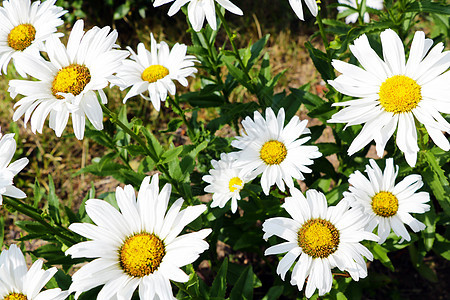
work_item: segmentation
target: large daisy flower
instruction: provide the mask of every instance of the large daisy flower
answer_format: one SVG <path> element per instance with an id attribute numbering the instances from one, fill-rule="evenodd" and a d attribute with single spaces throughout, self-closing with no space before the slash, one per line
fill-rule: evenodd
<path id="1" fill-rule="evenodd" d="M 103 104 L 107 103 L 107 98 L 102 89 L 108 85 L 110 77 L 121 65 L 123 60 L 128 56 L 128 52 L 113 49 L 117 36 L 116 30 L 110 31 L 109 27 L 100 28 L 94 27 L 85 33 L 83 29 L 83 21 L 79 20 L 75 24 L 69 37 L 67 48 L 63 45 L 59 39 L 53 36 L 46 41 L 46 48 L 50 61 L 23 55 L 16 60 L 22 69 L 40 81 L 16 80 L 10 80 L 8 90 L 13 98 L 20 94 L 26 96 L 15 104 L 16 110 L 13 116 L 14 122 L 24 115 L 25 125 L 31 117 L 31 131 L 41 133 L 46 118 L 50 114 L 49 126 L 54 130 L 57 136 L 61 136 L 71 114 L 75 136 L 79 139 L 83 139 L 85 126 L 85 115 L 89 119 L 93 126 L 99 130 L 103 129 L 103 113 L 95 92 L 96 90 L 99 94 Z"/>
<path id="2" fill-rule="evenodd" d="M 236 153 L 237 157 L 236 165 L 242 168 L 240 175 L 242 176 L 252 172 L 255 176 L 262 173 L 261 184 L 263 191 L 267 195 L 271 186 L 276 183 L 281 192 L 285 190 L 284 182 L 289 188 L 294 187 L 293 178 L 303 180 L 304 177 L 302 173 L 309 173 L 313 172 L 306 165 L 314 164 L 312 160 L 322 155 L 316 146 L 303 146 L 311 137 L 297 138 L 302 134 L 310 133 L 309 129 L 306 128 L 307 120 L 300 121 L 298 117 L 294 116 L 285 127 L 285 113 L 282 107 L 276 116 L 271 108 L 267 108 L 265 114 L 265 120 L 258 111 L 254 111 L 254 120 L 247 116 L 241 123 L 245 131 L 241 136 L 236 137 L 236 140 L 232 141 L 232 146 L 242 150 Z"/>
<path id="3" fill-rule="evenodd" d="M 211 207 L 218 207 L 223 208 L 227 202 L 231 199 L 231 209 L 234 214 L 237 209 L 237 201 L 241 199 L 240 192 L 247 182 L 251 181 L 252 177 L 250 173 L 241 176 L 240 173 L 241 169 L 235 166 L 236 158 L 233 152 L 228 154 L 222 153 L 219 161 L 214 160 L 210 161 L 213 167 L 209 172 L 209 175 L 205 175 L 202 179 L 210 184 L 205 189 L 206 192 L 213 193 Z"/>
<path id="4" fill-rule="evenodd" d="M 331 269 L 336 267 L 343 271 L 348 271 L 352 278 L 357 281 L 367 276 L 367 269 L 363 256 L 370 260 L 374 259 L 371 252 L 359 242 L 363 240 L 378 240 L 377 236 L 365 230 L 366 218 L 360 209 L 350 208 L 348 201 L 340 201 L 335 207 L 327 207 L 327 201 L 323 194 L 315 190 L 308 190 L 305 198 L 301 192 L 295 188 L 290 190 L 292 197 L 288 197 L 282 206 L 292 218 L 279 217 L 268 219 L 263 224 L 264 240 L 275 235 L 287 241 L 270 247 L 265 251 L 265 255 L 287 253 L 280 261 L 276 270 L 283 280 L 287 272 L 297 259 L 297 262 L 292 271 L 290 284 L 298 286 L 299 291 L 303 289 L 304 281 L 308 277 L 305 293 L 308 298 L 312 296 L 317 288 L 320 296 L 330 291 L 333 279 Z"/>
<path id="5" fill-rule="evenodd" d="M 206 229 L 178 236 L 186 225 L 193 221 L 207 209 L 205 205 L 190 206 L 180 211 L 184 199 L 177 199 L 166 213 L 172 186 L 167 183 L 159 193 L 158 175 L 154 175 L 150 181 L 150 177 L 146 177 L 143 181 L 136 200 L 135 191 L 131 185 L 116 189 L 116 199 L 120 212 L 106 201 L 91 199 L 86 202 L 86 212 L 96 225 L 85 223 L 77 223 L 70 225 L 69 229 L 91 240 L 74 245 L 65 252 L 75 258 L 96 258 L 75 273 L 72 278 L 73 282 L 69 291 L 76 291 L 76 298 L 82 293 L 100 285 L 104 285 L 96 299 L 131 299 L 133 293 L 138 286 L 140 299 L 174 299 L 169 279 L 178 282 L 186 282 L 190 278 L 180 268 L 195 261 L 209 246 L 204 240 L 212 229 Z"/>
<path id="6" fill-rule="evenodd" d="M 55 33 L 57 27 L 63 24 L 63 20 L 59 18 L 67 12 L 60 7 L 54 6 L 55 0 L 47 0 L 41 4 L 40 1 L 36 1 L 31 4 L 31 0 L 5 0 L 0 8 L 0 75 L 2 70 L 6 74 L 8 65 L 10 61 L 25 53 L 38 56 L 44 41 L 52 35 L 61 36 L 62 34 Z M 20 67 L 16 66 L 16 70 L 25 78 L 26 74 Z"/>
<path id="7" fill-rule="evenodd" d="M 0 206 L 3 200 L 2 195 L 20 199 L 26 197 L 25 193 L 13 185 L 13 180 L 14 176 L 18 174 L 29 162 L 27 158 L 23 158 L 19 159 L 12 163 L 10 163 L 13 157 L 16 150 L 16 142 L 14 138 L 14 134 L 6 134 L 3 137 L 0 130 Z"/>
<path id="8" fill-rule="evenodd" d="M 304 16 L 302 4 L 302 0 L 289 0 L 289 2 L 292 8 L 299 19 L 303 21 L 304 20 Z M 317 1 L 315 0 L 303 0 L 311 13 L 314 17 L 317 16 L 318 10 Z"/>
<path id="9" fill-rule="evenodd" d="M 391 228 L 397 236 L 399 236 L 408 241 L 410 240 L 410 236 L 404 225 L 405 223 L 415 232 L 425 229 L 425 225 L 416 219 L 412 217 L 410 213 L 423 213 L 429 210 L 431 206 L 424 204 L 430 200 L 428 192 L 415 192 L 422 187 L 423 183 L 420 175 L 415 174 L 407 176 L 397 184 L 394 183 L 398 172 L 398 165 L 395 169 L 392 157 L 386 160 L 386 166 L 384 172 L 380 169 L 373 159 L 370 160 L 370 164 L 365 167 L 369 180 L 361 172 L 357 171 L 349 176 L 349 181 L 350 185 L 349 192 L 344 192 L 344 199 L 348 200 L 352 206 L 361 206 L 365 214 L 369 216 L 368 223 L 366 229 L 372 232 L 378 225 L 379 243 L 383 243 L 391 232 Z"/>
<path id="10" fill-rule="evenodd" d="M 206 16 L 206 19 L 213 30 L 217 29 L 216 17 L 215 8 L 215 2 L 222 6 L 227 10 L 237 15 L 243 15 L 242 10 L 235 5 L 229 0 L 157 0 L 152 4 L 156 7 L 160 6 L 167 3 L 175 1 L 170 8 L 168 14 L 170 16 L 172 16 L 179 11 L 182 6 L 189 2 L 188 9 L 188 16 L 194 30 L 198 32 L 203 26 L 204 21 Z"/>
<path id="11" fill-rule="evenodd" d="M 383 0 L 366 0 L 366 6 L 374 9 L 381 10 L 383 9 Z M 339 4 L 343 4 L 356 8 L 361 4 L 362 0 L 338 0 Z M 358 20 L 359 14 L 358 15 L 357 11 L 346 16 L 345 21 L 347 24 L 350 23 L 354 23 Z M 363 20 L 366 24 L 370 22 L 370 17 L 368 12 L 364 12 Z M 338 6 L 337 8 L 339 12 L 344 12 L 348 10 L 350 8 L 343 6 Z"/>
<path id="12" fill-rule="evenodd" d="M 67 291 L 62 291 L 59 288 L 51 289 L 41 292 L 44 287 L 57 271 L 55 267 L 46 270 L 42 269 L 43 261 L 39 259 L 35 261 L 29 270 L 27 268 L 27 264 L 24 256 L 18 247 L 14 244 L 10 246 L 9 250 L 2 250 L 0 257 L 0 299 L 7 300 L 61 300 L 66 299 L 69 294 Z"/>
<path id="13" fill-rule="evenodd" d="M 347 151 L 350 156 L 368 144 L 371 140 L 375 140 L 377 153 L 381 157 L 387 142 L 397 128 L 396 142 L 400 150 L 404 152 L 406 160 L 410 166 L 415 166 L 419 149 L 417 145 L 417 134 L 415 124 L 415 120 L 423 124 L 436 145 L 446 151 L 450 150 L 450 144 L 441 131 L 450 132 L 450 125 L 439 113 L 450 113 L 449 87 L 450 72 L 443 73 L 450 67 L 450 51 L 443 51 L 444 47 L 441 42 L 431 49 L 433 41 L 425 38 L 424 32 L 416 32 L 411 47 L 409 58 L 405 63 L 404 47 L 400 38 L 393 30 L 389 29 L 380 34 L 382 46 L 384 62 L 370 46 L 366 35 L 362 35 L 350 46 L 350 50 L 364 68 L 333 59 L 333 65 L 342 75 L 328 83 L 341 93 L 360 99 L 333 104 L 347 107 L 334 115 L 328 122 L 341 123 L 348 123 L 347 126 L 366 123 Z"/>
<path id="14" fill-rule="evenodd" d="M 123 101 L 124 103 L 130 98 L 139 94 L 145 99 L 152 101 L 153 105 L 158 112 L 160 109 L 160 101 L 165 101 L 167 97 L 167 93 L 174 95 L 176 90 L 174 79 L 184 86 L 188 86 L 188 82 L 186 78 L 192 75 L 198 71 L 193 65 L 197 61 L 193 55 L 186 55 L 187 50 L 187 46 L 183 44 L 175 44 L 171 51 L 164 41 L 157 45 L 152 33 L 151 36 L 151 51 L 147 50 L 143 43 L 138 44 L 137 54 L 129 47 L 127 48 L 131 54 L 130 59 L 124 60 L 123 65 L 118 71 L 116 75 L 118 79 L 114 83 L 121 87 L 122 90 L 132 86 Z M 143 95 L 144 91 L 148 91 L 149 97 Z"/>

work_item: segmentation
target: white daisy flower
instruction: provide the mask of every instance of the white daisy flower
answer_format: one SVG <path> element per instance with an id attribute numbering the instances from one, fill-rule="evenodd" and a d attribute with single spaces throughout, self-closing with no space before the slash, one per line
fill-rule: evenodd
<path id="1" fill-rule="evenodd" d="M 19 159 L 12 163 L 10 163 L 13 157 L 16 150 L 16 142 L 14 138 L 14 134 L 7 134 L 2 136 L 0 127 L 0 206 L 3 200 L 2 195 L 20 199 L 25 198 L 26 194 L 22 191 L 14 186 L 13 180 L 14 176 L 18 174 L 29 162 L 27 158 L 23 158 Z"/>
<path id="2" fill-rule="evenodd" d="M 182 6 L 189 2 L 188 8 L 187 8 L 189 20 L 191 22 L 192 26 L 195 31 L 200 31 L 203 25 L 205 18 L 213 30 L 217 29 L 215 6 L 215 2 L 216 2 L 227 10 L 234 14 L 239 15 L 243 15 L 242 10 L 235 5 L 229 0 L 157 0 L 152 4 L 156 7 L 160 6 L 167 3 L 175 1 L 170 8 L 168 14 L 170 16 L 172 16 L 180 10 Z"/>
<path id="3" fill-rule="evenodd" d="M 96 258 L 82 267 L 72 277 L 73 282 L 69 290 L 76 292 L 75 298 L 83 292 L 104 284 L 96 299 L 131 299 L 133 293 L 138 286 L 140 299 L 174 299 L 169 279 L 178 282 L 186 282 L 190 278 L 180 268 L 195 261 L 210 246 L 203 240 L 211 233 L 211 229 L 205 229 L 178 236 L 185 226 L 201 215 L 206 209 L 205 205 L 190 206 L 180 212 L 184 199 L 177 199 L 166 213 L 172 186 L 167 183 L 159 193 L 158 175 L 154 175 L 150 181 L 150 177 L 146 177 L 143 181 L 136 200 L 135 191 L 131 185 L 116 189 L 116 200 L 121 212 L 105 201 L 90 198 L 86 203 L 86 212 L 96 225 L 85 223 L 76 223 L 69 226 L 70 229 L 81 235 L 90 239 L 90 241 L 82 242 L 71 247 L 65 252 L 75 258 Z"/>
<path id="4" fill-rule="evenodd" d="M 24 71 L 40 81 L 16 80 L 10 80 L 8 89 L 13 99 L 19 94 L 26 96 L 15 104 L 16 109 L 12 120 L 17 121 L 23 114 L 25 124 L 31 119 L 31 131 L 41 133 L 46 118 L 50 114 L 49 125 L 55 132 L 57 136 L 61 136 L 71 114 L 75 136 L 79 139 L 83 139 L 85 126 L 85 115 L 97 130 L 103 130 L 103 114 L 95 92 L 96 90 L 99 94 L 103 104 L 107 103 L 107 98 L 102 89 L 108 85 L 110 77 L 121 65 L 123 60 L 128 56 L 128 52 L 112 49 L 117 38 L 116 30 L 110 31 L 109 27 L 100 28 L 94 27 L 85 33 L 83 29 L 83 21 L 79 20 L 75 24 L 69 37 L 67 48 L 63 45 L 59 39 L 53 36 L 46 41 L 46 48 L 50 61 L 46 61 L 25 55 L 17 58 L 17 62 Z"/>
<path id="5" fill-rule="evenodd" d="M 258 111 L 254 111 L 254 120 L 247 116 L 241 123 L 245 131 L 241 136 L 236 137 L 236 140 L 232 141 L 232 146 L 242 150 L 237 153 L 236 166 L 241 167 L 241 176 L 252 172 L 255 176 L 262 173 L 261 184 L 264 193 L 268 196 L 270 187 L 276 183 L 281 192 L 285 190 L 284 182 L 290 188 L 294 187 L 293 178 L 303 180 L 304 177 L 302 173 L 310 173 L 313 171 L 305 166 L 313 164 L 312 159 L 318 158 L 322 155 L 316 146 L 303 146 L 311 137 L 297 138 L 302 134 L 307 134 L 311 132 L 306 127 L 308 120 L 300 121 L 298 117 L 294 116 L 285 127 L 285 113 L 282 107 L 276 116 L 271 108 L 266 108 L 265 120 Z"/>
<path id="6" fill-rule="evenodd" d="M 298 290 L 302 290 L 306 278 L 308 277 L 305 293 L 309 299 L 317 288 L 320 296 L 330 291 L 333 279 L 331 269 L 336 267 L 343 271 L 348 271 L 352 278 L 357 281 L 367 276 L 367 269 L 363 256 L 370 260 L 374 259 L 371 252 L 359 242 L 363 240 L 370 240 L 377 241 L 378 237 L 372 233 L 364 230 L 366 219 L 361 210 L 355 208 L 349 209 L 348 201 L 340 201 L 335 207 L 327 207 L 327 201 L 323 194 L 315 190 L 307 190 L 306 199 L 298 189 L 290 189 L 292 197 L 288 197 L 282 206 L 292 218 L 279 217 L 268 219 L 263 223 L 264 239 L 267 239 L 274 235 L 282 238 L 287 241 L 270 247 L 265 251 L 265 255 L 287 253 L 280 261 L 276 270 L 283 280 L 287 272 L 297 259 L 297 262 L 292 271 L 290 284 L 298 286 Z"/>
<path id="7" fill-rule="evenodd" d="M 383 0 L 366 0 L 366 6 L 374 9 L 381 10 L 383 9 Z M 339 4 L 343 4 L 356 8 L 361 4 L 362 0 L 338 0 Z M 350 14 L 345 18 L 345 22 L 348 24 L 357 22 L 359 15 L 357 12 Z M 370 22 L 370 17 L 368 12 L 364 12 L 363 20 L 366 24 Z M 340 13 L 347 11 L 350 8 L 342 6 L 338 6 L 337 8 Z"/>
<path id="8" fill-rule="evenodd" d="M 424 185 L 420 175 L 415 174 L 409 175 L 396 185 L 395 182 L 398 172 L 398 165 L 394 170 L 394 163 L 392 158 L 386 159 L 386 166 L 383 173 L 373 159 L 370 160 L 370 164 L 365 167 L 369 180 L 361 172 L 357 171 L 349 176 L 349 181 L 350 185 L 349 192 L 344 192 L 344 199 L 348 200 L 352 206 L 361 206 L 365 214 L 369 216 L 368 223 L 366 229 L 372 232 L 378 225 L 379 244 L 383 243 L 390 233 L 392 228 L 395 234 L 410 242 L 410 236 L 404 225 L 405 223 L 415 232 L 423 230 L 426 226 L 416 219 L 412 217 L 410 213 L 423 213 L 429 210 L 430 206 L 425 202 L 429 202 L 430 198 L 428 192 L 415 192 Z"/>
<path id="9" fill-rule="evenodd" d="M 227 202 L 231 199 L 231 209 L 234 214 L 238 208 L 237 200 L 241 200 L 240 192 L 246 183 L 253 179 L 250 173 L 244 176 L 240 176 L 241 169 L 235 166 L 236 158 L 233 153 L 222 153 L 219 161 L 214 160 L 210 161 L 213 167 L 209 172 L 210 175 L 206 175 L 201 179 L 211 184 L 205 187 L 205 192 L 213 193 L 211 207 L 218 207 L 223 208 Z"/>
<path id="10" fill-rule="evenodd" d="M 289 2 L 292 8 L 297 16 L 300 20 L 304 21 L 304 15 L 302 5 L 302 0 L 289 0 Z M 315 0 L 303 0 L 311 13 L 314 17 L 317 16 L 318 10 L 317 1 Z"/>
<path id="11" fill-rule="evenodd" d="M 186 55 L 187 49 L 187 45 L 175 43 L 171 51 L 164 41 L 159 44 L 156 41 L 151 33 L 151 51 L 147 50 L 143 43 L 138 44 L 137 55 L 129 46 L 127 48 L 131 54 L 130 59 L 124 60 L 123 65 L 118 71 L 117 75 L 118 80 L 113 82 L 123 90 L 128 87 L 132 86 L 123 101 L 124 103 L 130 98 L 138 94 L 146 100 L 152 101 L 153 105 L 158 112 L 160 109 L 160 102 L 166 100 L 168 91 L 172 95 L 176 93 L 175 79 L 184 86 L 188 86 L 188 82 L 186 78 L 193 75 L 198 70 L 193 66 L 196 61 L 195 56 L 190 55 Z M 149 97 L 143 95 L 144 91 L 148 91 Z"/>
<path id="12" fill-rule="evenodd" d="M 416 32 L 412 42 L 410 54 L 406 64 L 403 44 L 398 35 L 389 28 L 380 34 L 383 51 L 384 62 L 370 46 L 366 35 L 362 35 L 350 46 L 350 50 L 360 63 L 363 69 L 351 64 L 336 60 L 332 62 L 336 70 L 342 73 L 338 78 L 329 82 L 337 91 L 359 99 L 334 104 L 332 105 L 348 106 L 334 115 L 328 122 L 335 123 L 348 123 L 347 126 L 365 123 L 364 127 L 352 143 L 348 151 L 350 156 L 368 144 L 371 140 L 375 140 L 377 153 L 381 157 L 387 142 L 397 128 L 396 142 L 400 150 L 404 152 L 406 160 L 410 166 L 415 166 L 419 149 L 417 145 L 417 134 L 415 124 L 415 119 L 424 125 L 435 144 L 447 152 L 450 148 L 450 144 L 441 131 L 450 132 L 450 125 L 439 113 L 450 113 L 449 87 L 450 72 L 444 72 L 450 67 L 450 51 L 442 52 L 444 47 L 441 42 L 431 49 L 433 41 L 425 38 L 424 32 Z"/>
<path id="13" fill-rule="evenodd" d="M 56 32 L 56 28 L 64 23 L 60 17 L 67 12 L 60 7 L 54 6 L 55 0 L 48 0 L 42 3 L 36 1 L 31 4 L 31 0 L 5 0 L 0 8 L 0 72 L 7 73 L 7 67 L 11 59 L 15 59 L 25 53 L 32 55 L 39 56 L 39 52 L 43 47 L 43 42 L 52 35 L 59 36 L 63 35 Z M 25 78 L 26 74 L 20 67 L 16 66 L 16 70 Z"/>
<path id="14" fill-rule="evenodd" d="M 17 246 L 13 244 L 10 246 L 9 250 L 2 250 L 0 257 L 0 299 L 7 300 L 61 300 L 66 299 L 69 293 L 58 288 L 41 291 L 47 283 L 54 275 L 58 270 L 54 267 L 46 270 L 42 269 L 43 261 L 39 259 L 35 261 L 28 271 L 25 257 Z"/>

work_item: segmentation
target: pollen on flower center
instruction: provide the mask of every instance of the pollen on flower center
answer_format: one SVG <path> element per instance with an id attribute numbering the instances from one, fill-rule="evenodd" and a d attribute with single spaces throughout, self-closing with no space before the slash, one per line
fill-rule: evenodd
<path id="1" fill-rule="evenodd" d="M 133 277 L 143 277 L 152 273 L 158 269 L 165 254 L 165 245 L 155 234 L 141 233 L 130 237 L 127 239 L 120 249 L 119 253 L 120 259 L 120 264 L 125 273 Z"/>
<path id="2" fill-rule="evenodd" d="M 260 158 L 268 165 L 280 164 L 283 162 L 287 155 L 287 151 L 286 146 L 281 142 L 276 140 L 272 140 L 267 142 L 266 142 L 262 147 L 260 151 Z"/>
<path id="3" fill-rule="evenodd" d="M 5 300 L 27 300 L 27 296 L 26 296 L 21 293 L 10 293 L 10 294 L 6 296 L 6 297 L 2 299 Z"/>
<path id="4" fill-rule="evenodd" d="M 398 200 L 396 196 L 389 192 L 382 191 L 374 195 L 372 198 L 372 204 L 371 202 L 373 212 L 378 215 L 384 217 L 389 217 L 393 216 L 397 213 L 398 209 Z"/>
<path id="5" fill-rule="evenodd" d="M 422 99 L 421 90 L 421 86 L 414 80 L 406 76 L 402 75 L 396 75 L 389 78 L 381 84 L 379 94 L 379 100 L 383 108 L 388 112 L 398 113 L 409 112 L 415 108 Z"/>
<path id="6" fill-rule="evenodd" d="M 309 220 L 302 225 L 298 232 L 298 244 L 301 248 L 303 252 L 310 256 L 314 258 L 325 258 L 334 253 L 338 248 L 340 240 L 340 236 L 339 232 L 333 224 L 328 221 L 318 218 Z"/>
<path id="7" fill-rule="evenodd" d="M 57 93 L 70 93 L 76 96 L 80 94 L 84 89 L 86 85 L 90 82 L 91 78 L 90 71 L 86 66 L 77 64 L 72 64 L 59 70 L 52 83 L 52 94 L 58 99 L 63 99 L 65 98 Z"/>
<path id="8" fill-rule="evenodd" d="M 163 78 L 169 74 L 169 70 L 165 67 L 161 65 L 151 65 L 144 70 L 142 74 L 142 80 L 147 81 L 150 83 L 156 82 L 158 80 Z"/>
<path id="9" fill-rule="evenodd" d="M 8 35 L 7 40 L 9 47 L 13 48 L 13 49 L 18 51 L 22 51 L 28 47 L 35 40 L 36 30 L 31 24 L 20 24 L 12 29 Z"/>
<path id="10" fill-rule="evenodd" d="M 229 191 L 231 192 L 235 192 L 237 190 L 241 190 L 243 186 L 243 181 L 238 177 L 234 177 L 230 179 L 229 184 Z"/>

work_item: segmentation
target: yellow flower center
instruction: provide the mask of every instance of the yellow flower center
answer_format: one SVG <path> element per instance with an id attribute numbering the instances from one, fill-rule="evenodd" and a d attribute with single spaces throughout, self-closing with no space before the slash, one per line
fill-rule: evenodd
<path id="1" fill-rule="evenodd" d="M 22 51 L 32 44 L 31 43 L 35 40 L 36 29 L 30 24 L 20 24 L 12 29 L 8 35 L 7 40 L 9 47 L 13 48 L 13 49 L 18 51 Z"/>
<path id="2" fill-rule="evenodd" d="M 238 177 L 234 177 L 230 179 L 229 184 L 229 188 L 230 192 L 233 192 L 237 190 L 241 190 L 243 186 L 243 181 Z"/>
<path id="3" fill-rule="evenodd" d="M 382 191 L 374 195 L 372 198 L 372 204 L 371 202 L 373 212 L 378 215 L 384 217 L 390 217 L 396 214 L 398 210 L 398 199 L 393 194 L 389 192 Z"/>
<path id="4" fill-rule="evenodd" d="M 120 257 L 120 264 L 123 270 L 129 275 L 133 277 L 143 277 L 152 273 L 157 270 L 165 254 L 165 247 L 163 242 L 158 237 L 153 234 L 141 233 L 128 238 L 120 249 L 119 253 Z"/>
<path id="5" fill-rule="evenodd" d="M 267 142 L 262 146 L 262 147 L 260 151 L 260 158 L 268 165 L 280 164 L 283 162 L 287 155 L 287 151 L 286 147 L 283 143 L 276 140 L 272 140 Z"/>
<path id="6" fill-rule="evenodd" d="M 388 112 L 398 113 L 409 112 L 415 108 L 422 99 L 421 88 L 419 84 L 414 80 L 406 76 L 402 75 L 396 75 L 389 78 L 381 84 L 379 94 L 379 100 L 383 108 Z"/>
<path id="7" fill-rule="evenodd" d="M 59 70 L 52 83 L 52 94 L 58 99 L 63 99 L 65 98 L 57 93 L 70 93 L 76 96 L 80 94 L 91 79 L 90 71 L 86 66 L 77 64 L 72 64 Z"/>
<path id="8" fill-rule="evenodd" d="M 334 253 L 337 249 L 340 241 L 340 237 L 339 232 L 333 224 L 328 221 L 322 219 L 316 218 L 318 219 L 312 219 L 304 223 L 298 232 L 298 244 L 301 248 L 303 252 L 310 256 L 314 258 L 325 258 Z"/>
<path id="9" fill-rule="evenodd" d="M 21 293 L 10 293 L 10 294 L 6 296 L 6 297 L 2 299 L 5 300 L 27 300 L 27 296 L 26 296 Z"/>
<path id="10" fill-rule="evenodd" d="M 169 70 L 163 66 L 161 65 L 151 65 L 143 71 L 142 76 L 142 80 L 147 81 L 150 83 L 156 82 L 158 80 L 163 78 L 169 74 Z"/>

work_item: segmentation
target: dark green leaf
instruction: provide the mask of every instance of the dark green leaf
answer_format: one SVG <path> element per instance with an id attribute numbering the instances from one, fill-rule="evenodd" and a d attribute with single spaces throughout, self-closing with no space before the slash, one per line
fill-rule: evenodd
<path id="1" fill-rule="evenodd" d="M 387 267 L 392 271 L 394 271 L 395 270 L 393 265 L 387 254 L 388 253 L 387 249 L 383 248 L 382 246 L 378 244 L 374 244 L 372 248 L 372 252 L 373 254 L 375 259 L 378 259 L 381 263 Z"/>
<path id="2" fill-rule="evenodd" d="M 413 1 L 409 2 L 407 6 L 406 11 L 410 12 L 429 13 L 434 13 L 444 15 L 450 15 L 450 5 L 445 5 L 440 3 L 436 3 L 429 0 L 422 0 L 420 1 Z"/>
<path id="3" fill-rule="evenodd" d="M 210 294 L 211 297 L 225 298 L 225 295 L 227 287 L 227 281 L 226 279 L 228 267 L 228 258 L 225 257 L 225 258 L 212 284 Z"/>
<path id="4" fill-rule="evenodd" d="M 253 299 L 253 285 L 254 275 L 251 266 L 247 266 L 241 274 L 239 278 L 231 291 L 230 296 L 230 300 L 242 300 Z"/>
<path id="5" fill-rule="evenodd" d="M 48 176 L 49 182 L 48 205 L 48 207 L 50 216 L 55 223 L 57 224 L 61 224 L 61 222 L 59 206 L 60 205 L 59 200 L 56 195 L 55 190 L 54 183 L 51 175 Z"/>
<path id="6" fill-rule="evenodd" d="M 282 295 L 284 288 L 283 286 L 275 286 L 271 287 L 266 295 L 262 300 L 273 300 L 280 299 L 278 298 Z"/>

